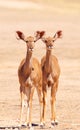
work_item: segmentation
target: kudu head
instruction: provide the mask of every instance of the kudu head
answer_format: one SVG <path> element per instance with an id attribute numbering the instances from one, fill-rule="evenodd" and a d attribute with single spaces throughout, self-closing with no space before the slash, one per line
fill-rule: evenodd
<path id="1" fill-rule="evenodd" d="M 27 47 L 27 49 L 29 52 L 33 52 L 35 44 L 35 42 L 36 42 L 40 39 L 41 39 L 45 32 L 43 31 L 36 31 L 35 35 L 33 36 L 35 37 L 31 36 L 26 37 L 23 32 L 19 31 L 16 31 L 17 37 L 16 37 L 19 41 L 21 39 L 22 40 L 26 43 Z"/>
<path id="2" fill-rule="evenodd" d="M 60 30 L 58 31 L 57 31 L 53 37 L 48 36 L 50 37 L 45 37 L 45 35 L 41 37 L 43 38 L 41 38 L 44 43 L 45 43 L 47 51 L 48 50 L 52 50 L 53 49 L 54 43 L 57 39 L 62 37 L 62 31 Z"/>

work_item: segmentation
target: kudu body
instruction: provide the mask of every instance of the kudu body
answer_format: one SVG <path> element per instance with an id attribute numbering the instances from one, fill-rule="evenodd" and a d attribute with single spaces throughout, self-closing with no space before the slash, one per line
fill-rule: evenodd
<path id="1" fill-rule="evenodd" d="M 56 98 L 56 94 L 58 87 L 59 78 L 60 74 L 60 68 L 58 63 L 58 59 L 53 55 L 52 56 L 52 51 L 54 44 L 53 46 L 55 39 L 56 41 L 56 39 L 61 37 L 62 33 L 63 32 L 59 31 L 53 36 L 55 37 L 49 37 L 45 38 L 45 36 L 42 37 L 42 41 L 45 43 L 46 47 L 46 55 L 42 58 L 41 62 L 42 70 L 42 81 L 43 97 L 43 106 L 42 121 L 42 126 L 44 125 L 46 116 L 46 112 L 47 96 L 47 87 L 50 87 L 51 89 L 51 125 L 54 126 L 52 125 L 57 125 L 58 123 L 56 119 L 56 111 L 55 104 Z"/>
<path id="2" fill-rule="evenodd" d="M 34 92 L 35 87 L 37 90 L 38 95 L 40 104 L 40 120 L 41 122 L 41 118 L 42 112 L 41 114 L 43 100 L 42 93 L 42 74 L 41 67 L 38 60 L 32 56 L 34 48 L 35 42 L 42 37 L 44 33 L 43 31 L 41 32 L 37 31 L 36 34 L 36 36 L 34 37 L 31 36 L 27 37 L 21 32 L 19 31 L 15 32 L 17 33 L 18 39 L 20 39 L 24 41 L 25 42 L 26 42 L 27 49 L 26 58 L 22 60 L 18 69 L 18 74 L 20 86 L 21 102 L 20 118 L 20 123 L 22 126 L 22 119 L 23 111 L 25 103 L 25 96 L 26 98 L 27 108 L 27 112 L 26 114 L 27 118 L 25 123 L 29 125 L 29 127 L 31 127 L 32 119 L 31 114 L 32 116 L 32 100 Z"/>

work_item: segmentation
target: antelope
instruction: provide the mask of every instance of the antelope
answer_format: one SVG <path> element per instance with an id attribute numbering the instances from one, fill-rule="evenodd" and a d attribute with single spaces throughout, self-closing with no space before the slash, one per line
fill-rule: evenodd
<path id="1" fill-rule="evenodd" d="M 20 86 L 21 103 L 20 116 L 20 125 L 22 125 L 22 116 L 24 111 L 23 111 L 25 104 L 25 98 L 26 96 L 27 110 L 26 118 L 27 118 L 25 123 L 26 127 L 28 125 L 30 128 L 32 125 L 32 100 L 35 88 L 36 88 L 38 94 L 40 105 L 40 115 L 43 114 L 41 113 L 43 100 L 42 93 L 42 73 L 40 64 L 38 60 L 32 56 L 35 44 L 36 41 L 37 43 L 37 39 L 38 40 L 43 36 L 44 32 L 45 31 L 37 31 L 35 37 L 30 36 L 26 37 L 23 32 L 19 31 L 16 31 L 18 41 L 20 39 L 24 41 L 26 43 L 27 49 L 26 58 L 22 60 L 19 66 L 18 70 L 18 74 Z M 40 121 L 41 119 L 41 115 L 40 117 Z"/>
<path id="2" fill-rule="evenodd" d="M 59 38 L 61 38 L 62 35 L 62 31 L 57 31 L 53 37 L 45 37 L 45 35 L 41 38 L 44 43 L 45 43 L 46 47 L 46 55 L 44 56 L 43 57 L 41 60 L 42 76 L 42 83 L 43 99 L 43 107 L 42 118 L 42 122 L 41 126 L 43 127 L 45 124 L 46 112 L 47 96 L 47 87 L 50 87 L 51 89 L 51 101 L 50 99 L 51 105 L 51 126 L 57 125 L 58 123 L 57 119 L 56 118 L 56 111 L 55 104 L 56 98 L 56 94 L 58 87 L 60 72 L 60 68 L 58 62 L 58 58 L 57 60 L 56 56 L 52 55 L 52 50 L 54 46 L 54 42 Z"/>

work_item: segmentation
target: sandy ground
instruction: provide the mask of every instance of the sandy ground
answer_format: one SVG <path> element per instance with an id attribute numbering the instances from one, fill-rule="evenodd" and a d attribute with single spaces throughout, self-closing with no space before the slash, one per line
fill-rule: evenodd
<path id="1" fill-rule="evenodd" d="M 36 7 L 34 9 L 32 4 L 28 9 L 26 5 L 24 9 L 19 7 L 18 9 L 13 2 L 11 7 L 11 4 L 10 7 L 3 0 L 3 5 L 6 4 L 5 6 L 2 6 L 2 3 L 0 3 L 0 127 L 3 126 L 14 126 L 18 125 L 18 122 L 20 110 L 20 103 L 19 84 L 18 80 L 17 71 L 20 61 L 25 57 L 26 51 L 26 47 L 23 41 L 17 41 L 15 34 L 15 30 L 19 30 L 23 31 L 27 35 L 34 35 L 35 30 L 44 30 L 46 31 L 46 35 L 54 35 L 55 32 L 60 29 L 63 31 L 63 38 L 55 42 L 55 46 L 53 52 L 57 57 L 58 57 L 61 69 L 61 73 L 58 92 L 57 95 L 56 105 L 57 113 L 57 117 L 59 121 L 59 125 L 54 128 L 56 130 L 80 130 L 80 18 L 79 13 L 80 15 L 79 4 L 77 9 L 75 6 L 71 6 L 64 9 L 65 5 L 54 4 L 48 7 L 47 5 L 45 6 L 38 3 L 36 4 L 41 8 Z M 33 100 L 33 111 L 32 122 L 35 123 L 39 123 L 39 105 L 38 98 L 36 92 L 35 92 Z M 40 61 L 45 52 L 45 48 L 44 44 L 40 41 L 39 40 L 35 47 L 34 56 L 37 57 Z M 48 130 L 50 125 L 50 105 L 49 100 L 50 102 L 49 93 L 48 95 L 47 114 L 46 125 L 45 129 Z M 40 129 L 38 125 L 37 127 L 34 127 L 34 129 Z M 74 7 L 75 8 L 70 8 L 70 7 Z M 50 91 L 49 89 L 48 94 Z"/>

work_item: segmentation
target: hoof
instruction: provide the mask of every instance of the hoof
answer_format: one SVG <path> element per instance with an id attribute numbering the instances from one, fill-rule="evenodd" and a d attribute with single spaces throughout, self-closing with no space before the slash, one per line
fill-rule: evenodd
<path id="1" fill-rule="evenodd" d="M 32 124 L 28 124 L 27 126 L 29 128 L 27 129 L 34 130 L 34 126 L 33 128 Z"/>
<path id="2" fill-rule="evenodd" d="M 41 123 L 40 126 L 41 130 L 42 129 L 45 127 L 45 123 Z"/>
<path id="3" fill-rule="evenodd" d="M 58 121 L 55 121 L 55 125 L 58 125 Z"/>
<path id="4" fill-rule="evenodd" d="M 52 121 L 51 124 L 53 126 L 58 125 L 58 121 L 56 120 L 54 121 Z"/>
<path id="5" fill-rule="evenodd" d="M 21 128 L 27 128 L 27 125 L 23 124 L 22 123 Z"/>
<path id="6" fill-rule="evenodd" d="M 31 130 L 34 130 L 34 128 L 32 125 L 27 127 L 29 128 L 27 129 Z"/>
<path id="7" fill-rule="evenodd" d="M 27 123 L 25 123 L 21 125 L 21 128 L 27 128 Z"/>
<path id="8" fill-rule="evenodd" d="M 51 123 L 51 127 L 54 126 L 55 126 L 55 121 L 52 121 Z"/>

